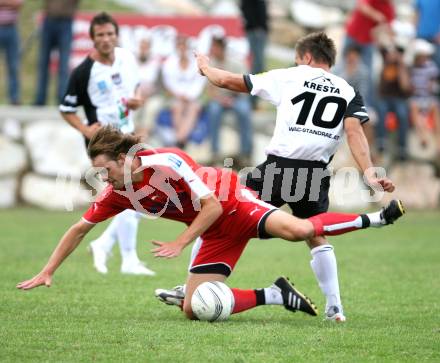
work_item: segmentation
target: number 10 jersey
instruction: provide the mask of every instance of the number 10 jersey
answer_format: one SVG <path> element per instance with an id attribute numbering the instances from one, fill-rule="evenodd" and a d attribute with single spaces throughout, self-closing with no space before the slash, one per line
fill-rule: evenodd
<path id="1" fill-rule="evenodd" d="M 293 159 L 318 161 L 328 163 L 335 152 L 342 139 L 344 128 L 344 119 L 348 117 L 357 118 L 361 124 L 369 120 L 361 95 L 342 78 L 319 68 L 302 65 L 285 69 L 279 69 L 255 75 L 244 75 L 246 84 L 252 95 L 256 95 L 274 104 L 277 108 L 276 123 L 274 133 L 270 143 L 266 149 L 266 154 Z"/>

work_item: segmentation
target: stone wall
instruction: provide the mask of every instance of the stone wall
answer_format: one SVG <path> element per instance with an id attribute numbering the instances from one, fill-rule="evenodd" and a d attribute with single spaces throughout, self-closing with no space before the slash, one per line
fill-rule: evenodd
<path id="1" fill-rule="evenodd" d="M 87 205 L 92 198 L 88 187 L 83 183 L 84 175 L 90 166 L 82 136 L 61 119 L 56 108 L 10 107 L 0 107 L 0 128 L 1 132 L 0 141 L 0 208 L 11 207 L 20 202 L 38 206 L 44 208 L 60 210 L 70 210 Z"/>

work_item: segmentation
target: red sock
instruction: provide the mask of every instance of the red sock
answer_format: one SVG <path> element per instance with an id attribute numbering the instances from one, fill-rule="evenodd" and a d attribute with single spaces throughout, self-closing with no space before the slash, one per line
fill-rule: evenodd
<path id="1" fill-rule="evenodd" d="M 364 228 L 370 224 L 364 219 L 367 218 L 365 215 L 354 214 L 338 213 L 323 213 L 309 218 L 309 221 L 311 221 L 315 229 L 315 236 L 326 235 L 337 235 L 342 234 L 359 229 Z"/>
<path id="2" fill-rule="evenodd" d="M 238 313 L 243 311 L 248 310 L 257 306 L 257 299 L 255 290 L 244 290 L 235 288 L 231 288 L 235 301 L 234 308 L 232 314 Z"/>

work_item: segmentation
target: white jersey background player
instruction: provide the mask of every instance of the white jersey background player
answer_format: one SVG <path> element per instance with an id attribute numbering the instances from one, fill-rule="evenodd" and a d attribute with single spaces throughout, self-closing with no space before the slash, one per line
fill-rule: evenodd
<path id="1" fill-rule="evenodd" d="M 99 128 L 105 125 L 110 125 L 120 130 L 124 133 L 134 132 L 133 111 L 141 106 L 143 101 L 139 89 L 140 76 L 134 55 L 127 50 L 116 47 L 118 36 L 118 25 L 112 17 L 105 13 L 100 13 L 93 18 L 90 27 L 90 36 L 93 41 L 95 49 L 80 65 L 73 70 L 66 94 L 59 108 L 64 119 L 83 134 L 86 139 L 86 143 Z M 106 265 L 107 259 L 114 244 L 118 240 L 122 259 L 121 272 L 126 274 L 147 275 L 156 274 L 149 269 L 139 260 L 136 249 L 137 230 L 140 216 L 132 210 L 126 210 L 114 217 L 110 224 L 101 236 L 90 244 L 96 270 L 101 273 L 106 274 L 108 270 Z M 78 106 L 83 106 L 87 120 L 86 125 L 76 114 Z"/>
<path id="2" fill-rule="evenodd" d="M 335 62 L 336 50 L 333 42 L 324 32 L 308 34 L 297 42 L 295 62 L 298 66 L 285 69 L 279 69 L 256 75 L 244 75 L 232 73 L 210 66 L 208 56 L 196 54 L 199 70 L 216 86 L 261 97 L 275 105 L 277 109 L 276 122 L 274 134 L 266 150 L 267 158 L 263 164 L 257 166 L 246 178 L 246 185 L 258 192 L 261 199 L 278 207 L 287 203 L 295 216 L 306 218 L 327 211 L 330 178 L 326 172 L 326 168 L 341 141 L 342 136 L 345 132 L 351 152 L 370 185 L 382 187 L 385 191 L 391 192 L 395 189 L 392 181 L 386 178 L 378 178 L 374 172 L 367 141 L 361 125 L 369 119 L 360 94 L 343 79 L 329 72 L 330 68 Z M 340 295 L 336 259 L 333 246 L 329 244 L 325 237 L 314 237 L 307 241 L 312 255 L 311 267 L 326 298 L 326 320 L 345 321 Z"/>

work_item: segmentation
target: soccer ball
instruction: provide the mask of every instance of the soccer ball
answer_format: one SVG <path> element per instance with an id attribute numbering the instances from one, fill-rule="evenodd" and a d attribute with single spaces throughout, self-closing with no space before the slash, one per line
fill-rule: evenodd
<path id="1" fill-rule="evenodd" d="M 199 285 L 192 295 L 191 303 L 192 311 L 199 320 L 212 322 L 217 321 L 224 321 L 231 315 L 234 305 L 234 297 L 232 292 L 226 284 L 216 281 L 206 282 Z"/>

